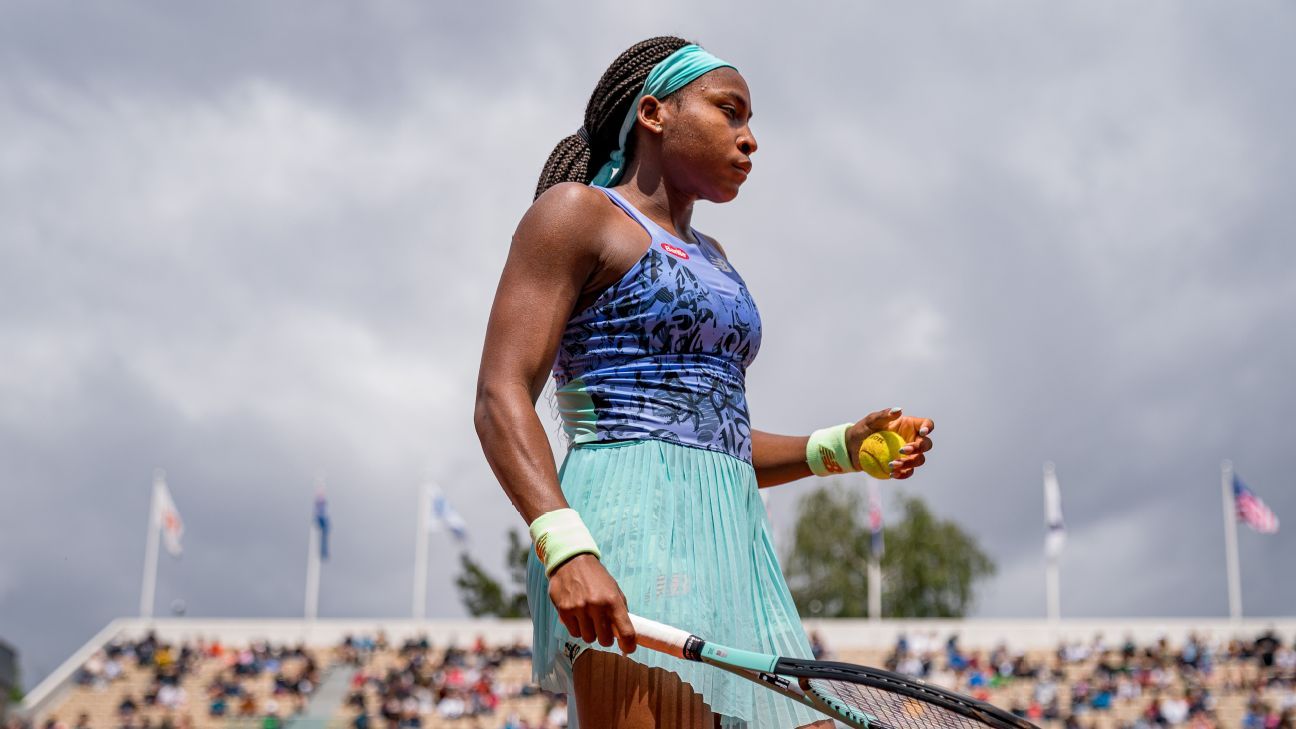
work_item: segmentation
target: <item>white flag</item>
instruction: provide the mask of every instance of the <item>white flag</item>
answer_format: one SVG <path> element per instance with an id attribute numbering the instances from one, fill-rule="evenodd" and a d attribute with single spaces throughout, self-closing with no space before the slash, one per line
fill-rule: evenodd
<path id="1" fill-rule="evenodd" d="M 155 481 L 156 491 L 156 497 L 158 501 L 156 515 L 157 522 L 153 527 L 161 529 L 165 546 L 169 554 L 175 557 L 181 556 L 182 552 L 181 540 L 184 529 L 183 522 L 175 505 L 165 481 L 159 478 Z"/>
<path id="2" fill-rule="evenodd" d="M 432 518 L 428 522 L 428 532 L 438 532 L 445 528 L 450 531 L 458 541 L 462 542 L 467 540 L 467 525 L 459 514 L 448 501 L 438 486 L 430 485 Z"/>
<path id="3" fill-rule="evenodd" d="M 1056 560 L 1060 555 L 1065 543 L 1066 533 L 1061 509 L 1060 490 L 1053 462 L 1045 463 L 1044 480 L 1045 510 L 1047 533 L 1045 545 L 1046 555 L 1050 560 Z"/>

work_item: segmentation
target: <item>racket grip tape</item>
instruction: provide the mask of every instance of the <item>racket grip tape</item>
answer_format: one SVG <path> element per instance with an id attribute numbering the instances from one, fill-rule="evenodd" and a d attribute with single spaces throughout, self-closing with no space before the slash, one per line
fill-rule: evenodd
<path id="1" fill-rule="evenodd" d="M 688 632 L 653 620 L 630 614 L 629 617 L 636 632 L 636 641 L 638 645 L 679 658 L 690 660 L 698 660 L 703 641 Z"/>

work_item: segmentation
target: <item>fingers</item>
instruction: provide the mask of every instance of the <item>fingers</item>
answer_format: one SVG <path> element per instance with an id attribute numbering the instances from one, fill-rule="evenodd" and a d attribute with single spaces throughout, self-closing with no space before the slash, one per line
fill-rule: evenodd
<path id="1" fill-rule="evenodd" d="M 572 637 L 581 637 L 581 628 L 578 619 L 574 613 L 567 613 L 559 611 L 560 618 L 563 623 Z"/>
<path id="2" fill-rule="evenodd" d="M 901 456 L 892 462 L 892 478 L 903 480 L 912 476 L 915 469 L 925 464 L 926 460 L 924 454 L 933 448 L 932 440 L 928 436 L 934 429 L 934 422 L 929 419 L 921 418 L 907 418 L 904 424 L 906 432 L 914 433 L 913 439 L 900 448 Z"/>
<path id="3" fill-rule="evenodd" d="M 890 430 L 890 425 L 901 417 L 902 409 L 898 407 L 877 411 L 866 416 L 863 422 L 871 431 Z"/>
<path id="4" fill-rule="evenodd" d="M 901 457 L 892 462 L 892 472 L 898 469 L 903 470 L 912 470 L 924 464 L 926 459 L 921 453 L 913 456 Z"/>
<path id="5" fill-rule="evenodd" d="M 596 558 L 579 556 L 557 569 L 550 577 L 549 594 L 561 620 L 571 635 L 590 644 L 596 643 L 609 648 L 618 640 L 624 653 L 634 652 L 636 645 L 636 634 L 630 622 L 624 595 L 611 577 Z"/>
<path id="6" fill-rule="evenodd" d="M 597 635 L 597 639 L 600 645 L 607 647 L 611 646 L 615 639 L 611 614 L 610 610 L 604 610 L 597 613 L 594 619 Z"/>
<path id="7" fill-rule="evenodd" d="M 596 642 L 602 646 L 609 647 L 617 643 L 624 654 L 632 653 L 637 647 L 636 634 L 630 620 L 623 600 L 614 607 L 601 608 L 591 605 L 582 610 L 573 612 L 569 616 L 562 616 L 563 621 L 572 635 L 592 644 Z"/>
<path id="8" fill-rule="evenodd" d="M 631 622 L 623 599 L 620 604 L 613 610 L 612 621 L 621 651 L 625 654 L 633 653 L 637 646 L 637 634 Z"/>
<path id="9" fill-rule="evenodd" d="M 919 438 L 906 444 L 898 450 L 901 454 L 908 455 L 924 452 L 931 449 L 932 445 L 930 439 L 923 438 Z"/>
<path id="10" fill-rule="evenodd" d="M 587 612 L 581 610 L 577 615 L 580 627 L 580 637 L 587 643 L 594 643 L 597 637 L 597 631 L 595 625 L 594 617 Z"/>

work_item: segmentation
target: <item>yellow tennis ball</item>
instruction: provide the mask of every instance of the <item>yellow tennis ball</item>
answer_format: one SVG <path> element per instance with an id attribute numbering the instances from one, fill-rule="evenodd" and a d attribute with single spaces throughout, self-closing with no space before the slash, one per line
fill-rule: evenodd
<path id="1" fill-rule="evenodd" d="M 859 462 L 862 470 L 872 477 L 885 480 L 891 478 L 891 470 L 890 463 L 904 455 L 900 453 L 900 448 L 905 445 L 905 441 L 899 434 L 892 431 L 878 431 L 867 437 L 861 445 L 859 452 Z"/>

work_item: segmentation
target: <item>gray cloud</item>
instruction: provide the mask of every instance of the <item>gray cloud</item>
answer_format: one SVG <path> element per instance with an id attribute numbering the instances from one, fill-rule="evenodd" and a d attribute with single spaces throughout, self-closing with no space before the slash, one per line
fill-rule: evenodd
<path id="1" fill-rule="evenodd" d="M 162 561 L 157 611 L 183 597 L 192 616 L 300 615 L 312 475 L 327 469 L 336 556 L 323 573 L 323 616 L 408 615 L 415 487 L 430 466 L 474 529 L 473 548 L 498 565 L 506 528 L 521 525 L 480 457 L 469 421 L 481 336 L 508 239 L 552 144 L 579 124 L 585 97 L 608 61 L 626 45 L 655 32 L 682 32 L 739 64 L 752 84 L 760 144 L 754 176 L 736 203 L 699 208 L 696 226 L 722 239 L 762 305 L 767 337 L 749 381 L 754 422 L 771 431 L 802 432 L 894 404 L 936 418 L 938 450 L 919 478 L 899 486 L 970 529 L 1002 567 L 979 603 L 983 616 L 1042 614 L 1042 461 L 1057 461 L 1071 540 L 1063 563 L 1064 613 L 1075 615 L 1223 615 L 1225 606 L 1218 464 L 1226 456 L 1277 512 L 1296 521 L 1296 501 L 1282 452 L 1296 395 L 1296 254 L 1292 254 L 1293 108 L 1281 70 L 1292 67 L 1290 5 L 1248 7 L 966 5 L 930 10 L 877 4 L 809 5 L 738 13 L 728 7 L 480 9 L 396 2 L 361 9 L 300 4 L 78 4 L 76 11 L 19 1 L 0 12 L 0 292 L 0 633 L 22 650 L 28 686 L 110 619 L 136 611 L 149 473 L 164 466 L 187 527 L 184 558 Z M 1249 614 L 1290 613 L 1296 586 L 1278 579 L 1296 547 L 1290 528 L 1273 538 L 1242 532 L 1244 592 Z M 433 614 L 458 615 L 451 546 L 440 543 L 430 579 Z M 786 530 L 803 483 L 774 490 L 778 526 Z"/>

